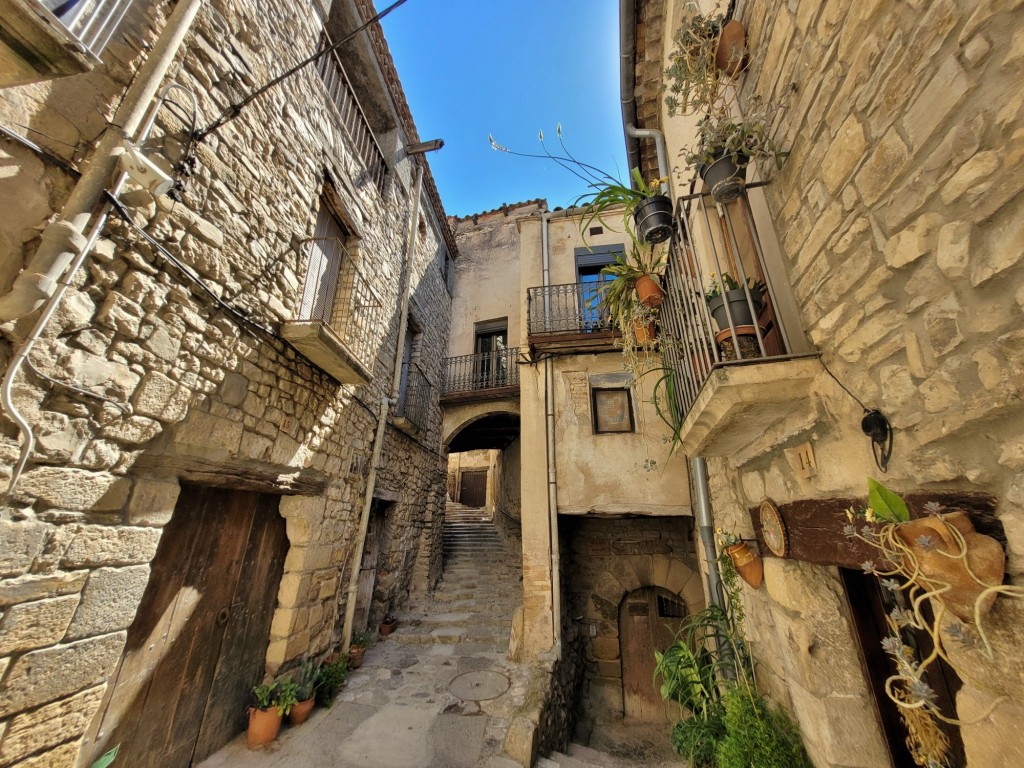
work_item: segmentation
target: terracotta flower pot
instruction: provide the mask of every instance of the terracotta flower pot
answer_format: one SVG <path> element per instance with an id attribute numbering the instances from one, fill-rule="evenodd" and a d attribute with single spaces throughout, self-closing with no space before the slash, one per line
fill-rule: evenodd
<path id="1" fill-rule="evenodd" d="M 267 744 L 275 740 L 280 730 L 282 719 L 277 706 L 264 709 L 249 707 L 249 721 L 247 733 L 247 746 L 251 749 Z"/>
<path id="2" fill-rule="evenodd" d="M 398 619 L 391 619 L 393 620 L 380 622 L 379 633 L 382 636 L 386 636 L 392 633 L 396 628 L 398 624 Z"/>
<path id="3" fill-rule="evenodd" d="M 355 646 L 349 648 L 349 669 L 357 669 L 363 664 L 365 649 L 366 648 Z"/>
<path id="4" fill-rule="evenodd" d="M 299 725 L 306 721 L 314 708 L 315 698 L 312 697 L 306 700 L 298 702 L 292 706 L 289 716 L 289 722 L 293 725 Z"/>
<path id="5" fill-rule="evenodd" d="M 895 534 L 913 553 L 921 572 L 917 579 L 928 590 L 941 590 L 947 585 L 951 588 L 936 597 L 947 609 L 965 622 L 974 623 L 975 603 L 987 586 L 997 586 L 1002 583 L 1005 567 L 1005 554 L 1001 545 L 993 538 L 976 532 L 966 512 L 957 511 L 936 517 L 921 518 L 897 525 Z M 979 615 L 983 616 L 989 611 L 997 596 L 995 592 L 984 597 L 979 606 Z M 956 557 L 964 552 L 951 527 L 960 533 L 966 548 L 966 562 Z"/>
<path id="6" fill-rule="evenodd" d="M 653 307 L 661 305 L 664 299 L 664 293 L 661 287 L 653 277 L 645 274 L 636 280 L 635 289 L 639 300 L 644 306 Z"/>
<path id="7" fill-rule="evenodd" d="M 731 559 L 738 574 L 751 586 L 755 589 L 759 589 L 763 582 L 763 563 L 759 555 L 752 551 L 745 541 L 726 547 L 725 551 Z"/>
<path id="8" fill-rule="evenodd" d="M 637 344 L 640 345 L 653 341 L 656 337 L 656 326 L 653 321 L 645 323 L 640 320 L 634 320 L 633 329 Z"/>
<path id="9" fill-rule="evenodd" d="M 746 67 L 747 61 L 745 29 L 740 21 L 733 19 L 726 23 L 722 29 L 719 39 L 719 43 L 715 58 L 717 70 L 731 77 L 735 77 Z"/>

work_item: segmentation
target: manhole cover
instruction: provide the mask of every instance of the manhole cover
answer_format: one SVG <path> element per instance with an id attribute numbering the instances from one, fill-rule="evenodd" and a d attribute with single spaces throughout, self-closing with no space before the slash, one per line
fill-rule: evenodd
<path id="1" fill-rule="evenodd" d="M 460 675 L 453 679 L 449 685 L 450 693 L 460 699 L 468 701 L 481 701 L 495 698 L 507 691 L 510 685 L 509 680 L 503 675 L 497 672 L 484 670 L 468 672 Z"/>

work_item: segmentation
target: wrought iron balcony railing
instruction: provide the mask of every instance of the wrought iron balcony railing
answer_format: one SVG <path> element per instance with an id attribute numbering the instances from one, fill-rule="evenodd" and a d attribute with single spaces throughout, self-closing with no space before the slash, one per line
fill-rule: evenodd
<path id="1" fill-rule="evenodd" d="M 614 331 L 613 324 L 607 308 L 602 305 L 599 290 L 603 282 L 593 282 L 557 285 L 529 288 L 527 293 L 528 311 L 528 334 L 576 334 Z"/>
<path id="2" fill-rule="evenodd" d="M 688 413 L 715 366 L 790 357 L 790 339 L 776 309 L 779 305 L 758 235 L 747 194 L 743 192 L 736 201 L 715 205 L 708 194 L 688 195 L 677 200 L 674 227 L 664 278 L 666 294 L 659 318 L 662 335 L 661 347 L 666 365 L 674 371 L 676 404 L 682 417 Z M 712 300 L 707 299 L 710 287 L 722 283 L 722 274 L 728 274 L 738 287 Z M 748 190 L 762 185 L 750 184 Z"/>
<path id="3" fill-rule="evenodd" d="M 74 37 L 92 54 L 98 56 L 107 45 L 131 4 L 132 0 L 42 0 L 41 4 L 53 13 Z"/>
<path id="4" fill-rule="evenodd" d="M 425 375 L 416 363 L 409 363 L 404 389 L 395 408 L 395 415 L 397 419 L 404 420 L 417 431 L 425 431 L 428 425 L 429 410 L 433 389 Z"/>
<path id="5" fill-rule="evenodd" d="M 485 353 L 447 358 L 445 364 L 444 394 L 449 394 L 515 387 L 519 386 L 518 346 L 492 353 Z"/>
<path id="6" fill-rule="evenodd" d="M 332 52 L 317 61 L 316 67 L 327 93 L 328 100 L 333 103 L 339 112 L 341 123 L 356 154 L 363 164 L 368 178 L 378 191 L 382 191 L 387 169 L 383 153 L 370 127 L 365 113 L 358 100 L 336 52 Z M 326 47 L 333 44 L 325 31 L 321 47 Z"/>

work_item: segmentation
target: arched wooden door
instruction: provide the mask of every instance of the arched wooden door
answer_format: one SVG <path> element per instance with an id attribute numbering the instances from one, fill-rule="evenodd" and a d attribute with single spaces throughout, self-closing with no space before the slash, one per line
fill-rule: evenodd
<path id="1" fill-rule="evenodd" d="M 672 643 L 688 611 L 681 598 L 660 587 L 646 587 L 631 592 L 624 597 L 619 607 L 619 630 L 623 693 L 624 717 L 649 722 L 665 722 L 671 718 L 667 704 L 661 697 L 654 681 L 655 650 L 662 651 Z M 674 710 L 678 715 L 678 706 L 671 705 Z"/>

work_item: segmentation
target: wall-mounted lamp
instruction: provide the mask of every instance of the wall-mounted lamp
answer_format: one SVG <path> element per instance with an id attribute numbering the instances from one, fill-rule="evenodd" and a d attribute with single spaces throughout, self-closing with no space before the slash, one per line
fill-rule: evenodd
<path id="1" fill-rule="evenodd" d="M 886 416 L 877 410 L 870 410 L 863 416 L 861 425 L 862 431 L 872 440 L 872 449 L 877 466 L 882 472 L 886 472 L 888 463 L 891 456 L 893 444 L 893 431 L 890 423 Z"/>
<path id="2" fill-rule="evenodd" d="M 441 149 L 444 145 L 444 139 L 436 139 L 422 142 L 407 146 L 405 150 L 406 155 L 412 155 L 435 151 Z"/>
<path id="3" fill-rule="evenodd" d="M 119 159 L 120 169 L 134 181 L 146 189 L 155 197 L 168 193 L 174 186 L 174 179 L 136 146 L 129 141 L 125 141 L 125 150 Z"/>

